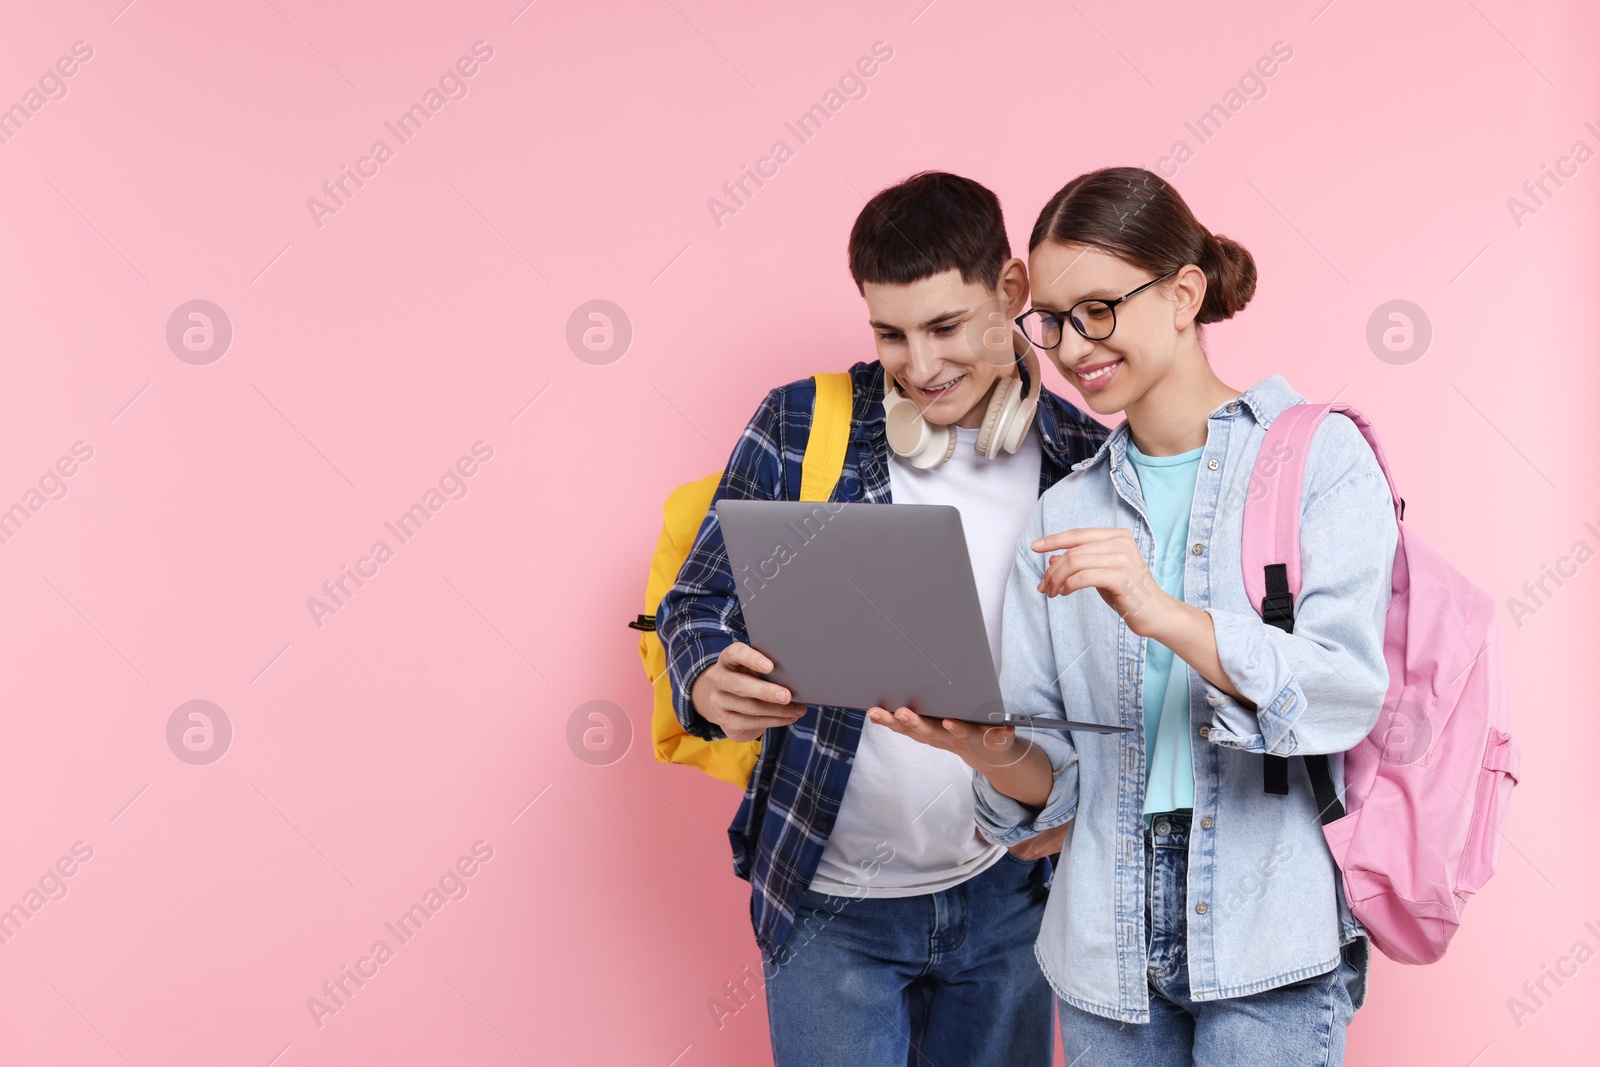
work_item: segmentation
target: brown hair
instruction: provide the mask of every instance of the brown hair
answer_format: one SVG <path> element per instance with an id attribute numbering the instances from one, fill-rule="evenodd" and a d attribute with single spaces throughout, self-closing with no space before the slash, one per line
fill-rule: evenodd
<path id="1" fill-rule="evenodd" d="M 991 290 L 998 284 L 1001 268 L 1011 254 L 1000 204 L 994 193 L 976 181 L 945 172 L 926 171 L 877 193 L 860 212 L 853 226 L 848 243 L 849 267 L 859 290 L 867 281 L 877 284 L 909 284 L 951 269 L 958 270 L 965 283 L 980 282 Z"/>
<path id="2" fill-rule="evenodd" d="M 1245 307 L 1255 291 L 1257 275 L 1254 259 L 1245 248 L 1225 236 L 1213 234 L 1198 222 L 1179 193 L 1161 177 L 1143 168 L 1119 167 L 1098 170 L 1077 177 L 1056 193 L 1041 211 L 1029 240 L 1030 252 L 1046 240 L 1093 246 L 1159 276 L 1191 263 L 1203 270 L 1208 286 L 1196 321 L 1200 324 L 1226 320 Z"/>

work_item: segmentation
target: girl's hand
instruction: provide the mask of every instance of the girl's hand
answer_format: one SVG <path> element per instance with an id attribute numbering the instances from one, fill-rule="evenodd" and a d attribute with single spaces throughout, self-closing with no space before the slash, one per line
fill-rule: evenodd
<path id="1" fill-rule="evenodd" d="M 1017 844 L 1009 847 L 1009 851 L 1020 859 L 1033 860 L 1059 853 L 1062 849 L 1070 823 L 1065 823 L 1030 838 L 1026 838 Z"/>
<path id="2" fill-rule="evenodd" d="M 1047 596 L 1066 595 L 1081 589 L 1095 588 L 1105 602 L 1140 636 L 1152 636 L 1167 622 L 1177 601 L 1161 589 L 1146 566 L 1132 532 L 1122 528 L 1080 528 L 1036 539 L 1030 546 L 1039 553 L 1061 551 L 1049 561 L 1045 575 L 1036 588 Z"/>
<path id="3" fill-rule="evenodd" d="M 905 706 L 891 714 L 886 708 L 873 707 L 867 713 L 870 720 L 923 743 L 954 753 L 975 770 L 984 773 L 1016 764 L 1032 746 L 1016 738 L 1014 726 L 986 726 L 954 719 L 924 718 Z"/>

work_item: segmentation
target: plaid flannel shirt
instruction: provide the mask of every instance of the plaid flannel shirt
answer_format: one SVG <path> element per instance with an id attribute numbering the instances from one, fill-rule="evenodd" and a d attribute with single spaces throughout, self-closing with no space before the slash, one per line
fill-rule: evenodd
<path id="1" fill-rule="evenodd" d="M 775 953 L 789 936 L 797 902 L 812 879 L 840 807 L 865 719 L 865 710 L 808 705 L 803 716 L 788 727 L 768 730 L 744 797 L 728 830 L 736 874 L 752 883 L 751 915 L 757 941 L 764 953 Z M 694 681 L 732 642 L 749 642 L 715 508 L 706 516 L 675 583 L 657 606 L 657 631 L 667 653 L 676 713 L 689 735 L 713 740 L 726 735 L 694 709 L 689 697 Z M 736 445 L 713 498 L 790 500 L 798 498 L 802 461 L 810 430 L 815 384 L 810 377 L 769 391 Z M 852 365 L 853 400 L 852 425 L 844 468 L 830 500 L 889 503 L 891 495 L 883 408 L 884 372 L 879 361 Z M 1073 463 L 1095 456 L 1108 431 L 1080 410 L 1045 389 L 1041 395 L 1035 427 L 1042 445 L 1040 494 L 1069 473 Z"/>

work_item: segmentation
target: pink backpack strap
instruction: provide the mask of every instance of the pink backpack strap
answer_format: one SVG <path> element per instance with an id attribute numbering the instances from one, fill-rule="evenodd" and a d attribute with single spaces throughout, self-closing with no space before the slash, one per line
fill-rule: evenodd
<path id="1" fill-rule="evenodd" d="M 1251 473 L 1244 511 L 1240 568 L 1251 607 L 1261 612 L 1267 594 L 1265 569 L 1268 564 L 1284 564 L 1291 607 L 1300 590 L 1299 522 L 1302 481 L 1310 442 L 1317 425 L 1327 413 L 1327 406 L 1300 404 L 1284 409 L 1269 426 Z"/>
<path id="2" fill-rule="evenodd" d="M 1302 586 L 1299 525 L 1305 466 L 1316 429 L 1330 412 L 1337 412 L 1353 420 L 1369 444 L 1389 484 L 1398 519 L 1404 511 L 1376 433 L 1363 415 L 1346 404 L 1298 404 L 1285 409 L 1270 425 L 1252 471 L 1242 524 L 1241 567 L 1249 601 L 1267 623 L 1292 633 L 1294 629 L 1294 607 Z M 1346 812 L 1334 785 L 1327 755 L 1317 754 L 1304 757 L 1323 825 L 1342 819 Z M 1288 759 L 1270 755 L 1263 757 L 1263 791 L 1284 796 L 1289 791 Z"/>
<path id="3" fill-rule="evenodd" d="M 1301 572 L 1299 526 L 1304 471 L 1314 433 L 1329 412 L 1338 412 L 1354 422 L 1373 451 L 1388 483 L 1398 519 L 1403 516 L 1403 500 L 1399 495 L 1382 448 L 1368 419 L 1353 407 L 1339 404 L 1298 404 L 1285 409 L 1269 427 L 1252 473 L 1245 507 L 1241 553 L 1242 574 L 1250 603 L 1259 611 L 1267 594 L 1265 568 L 1270 564 L 1284 564 L 1290 610 L 1301 589 Z"/>

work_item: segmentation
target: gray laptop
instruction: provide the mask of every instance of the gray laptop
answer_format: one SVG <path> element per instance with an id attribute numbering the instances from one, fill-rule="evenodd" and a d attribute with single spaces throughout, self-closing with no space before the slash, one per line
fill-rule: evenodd
<path id="1" fill-rule="evenodd" d="M 776 664 L 768 678 L 789 688 L 796 702 L 855 708 L 907 706 L 925 716 L 1000 725 L 1107 733 L 1125 731 L 1130 727 L 1008 713 L 1002 701 L 958 508 L 941 505 L 788 502 L 722 499 L 715 504 L 750 642 Z"/>

